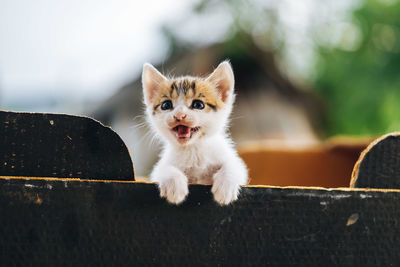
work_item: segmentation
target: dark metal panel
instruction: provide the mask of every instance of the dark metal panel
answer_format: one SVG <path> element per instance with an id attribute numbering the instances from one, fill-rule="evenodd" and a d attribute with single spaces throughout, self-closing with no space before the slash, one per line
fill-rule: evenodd
<path id="1" fill-rule="evenodd" d="M 238 201 L 226 207 L 219 206 L 213 201 L 209 186 L 191 185 L 189 197 L 181 206 L 171 205 L 160 198 L 156 184 L 50 180 L 0 179 L 0 266 L 18 265 L 49 266 L 253 266 L 395 266 L 400 260 L 400 204 L 398 192 L 352 191 L 331 190 L 265 188 L 245 187 Z"/>
<path id="2" fill-rule="evenodd" d="M 59 114 L 17 113 L 0 111 L 0 175 L 8 176 L 48 177 L 97 179 L 120 180 L 134 180 L 134 170 L 128 150 L 119 136 L 108 127 L 103 126 L 98 122 L 88 118 Z"/>
<path id="3" fill-rule="evenodd" d="M 400 133 L 390 133 L 379 138 L 370 144 L 362 153 L 358 162 L 356 163 L 351 183 L 352 187 L 363 188 L 377 188 L 396 189 L 400 189 Z"/>

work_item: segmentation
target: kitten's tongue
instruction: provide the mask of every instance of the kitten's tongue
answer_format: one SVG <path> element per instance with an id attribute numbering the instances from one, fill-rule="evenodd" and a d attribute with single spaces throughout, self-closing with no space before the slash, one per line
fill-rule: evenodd
<path id="1" fill-rule="evenodd" d="M 190 128 L 183 125 L 178 125 L 177 128 L 178 137 L 181 138 L 185 137 L 189 137 L 190 135 Z"/>

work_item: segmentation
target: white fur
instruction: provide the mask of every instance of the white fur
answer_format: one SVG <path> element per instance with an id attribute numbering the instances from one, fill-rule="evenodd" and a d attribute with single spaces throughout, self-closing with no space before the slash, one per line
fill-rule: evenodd
<path id="1" fill-rule="evenodd" d="M 174 104 L 174 110 L 153 115 L 153 107 L 149 104 L 149 100 L 145 100 L 147 107 L 146 112 L 151 126 L 161 139 L 164 145 L 160 160 L 155 166 L 150 176 L 152 181 L 158 182 L 160 190 L 160 196 L 166 198 L 170 203 L 179 204 L 188 196 L 188 183 L 212 184 L 212 191 L 215 201 L 222 205 L 227 205 L 238 198 L 240 186 L 247 183 L 247 170 L 243 161 L 239 158 L 231 140 L 226 133 L 227 124 L 234 100 L 233 87 L 233 73 L 229 63 L 224 61 L 208 79 L 218 80 L 225 77 L 213 77 L 215 72 L 219 76 L 226 74 L 231 85 L 225 107 L 216 111 L 205 112 L 201 110 L 189 109 L 183 98 Z M 170 124 L 174 119 L 174 115 L 178 112 L 183 112 L 194 126 L 199 126 L 200 130 L 185 144 L 179 143 L 171 130 Z M 143 76 L 161 75 L 159 72 L 155 73 L 146 63 Z M 148 86 L 143 82 L 144 92 Z M 163 80 L 158 77 L 158 81 Z"/>

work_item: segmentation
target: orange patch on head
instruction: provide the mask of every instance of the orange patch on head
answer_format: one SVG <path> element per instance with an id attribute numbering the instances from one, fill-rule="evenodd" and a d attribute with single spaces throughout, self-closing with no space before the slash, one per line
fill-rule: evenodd
<path id="1" fill-rule="evenodd" d="M 210 108 L 214 110 L 217 110 L 224 107 L 225 103 L 221 100 L 220 96 L 217 91 L 212 84 L 206 81 L 200 81 L 198 84 L 196 92 L 197 93 L 196 97 L 200 99 Z"/>

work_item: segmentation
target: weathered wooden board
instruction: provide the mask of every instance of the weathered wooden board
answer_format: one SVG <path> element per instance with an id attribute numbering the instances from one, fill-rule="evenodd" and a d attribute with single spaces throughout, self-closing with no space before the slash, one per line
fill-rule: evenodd
<path id="1" fill-rule="evenodd" d="M 268 188 L 245 187 L 237 203 L 226 207 L 220 207 L 213 201 L 209 186 L 191 185 L 189 198 L 180 206 L 171 205 L 159 197 L 156 185 L 134 182 L 106 182 L 47 180 L 0 179 L 0 266 L 214 266 L 392 266 L 396 266 L 400 259 L 400 192 L 395 192 Z"/>
<path id="2" fill-rule="evenodd" d="M 134 180 L 134 172 L 132 162 L 128 150 L 119 136 L 109 128 L 92 119 L 68 115 L 56 114 L 20 113 L 0 111 L 0 175 L 7 176 L 46 177 L 98 179 L 123 180 Z"/>
<path id="3" fill-rule="evenodd" d="M 354 168 L 350 185 L 351 187 L 362 188 L 400 188 L 400 132 L 393 132 L 395 133 L 390 133 L 379 138 L 374 141 L 362 152 L 360 157 Z"/>

